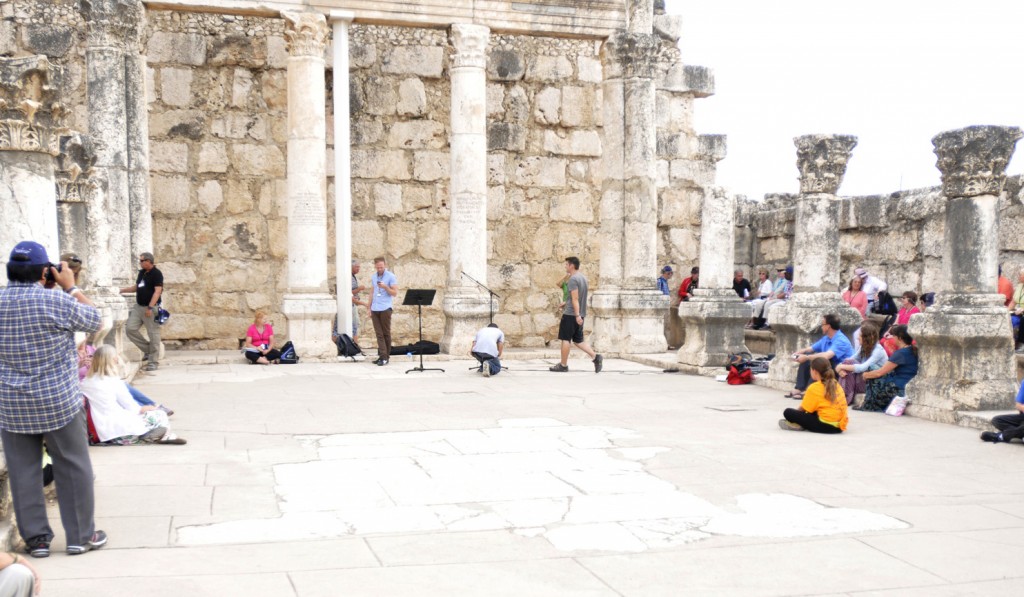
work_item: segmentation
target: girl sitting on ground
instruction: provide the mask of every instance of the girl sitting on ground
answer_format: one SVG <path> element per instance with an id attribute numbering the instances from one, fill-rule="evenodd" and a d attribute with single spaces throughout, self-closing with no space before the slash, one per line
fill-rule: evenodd
<path id="1" fill-rule="evenodd" d="M 799 409 L 788 408 L 783 411 L 784 418 L 779 420 L 780 429 L 796 431 L 802 430 L 826 434 L 837 434 L 845 430 L 848 422 L 846 397 L 837 381 L 829 359 L 818 357 L 811 361 L 811 378 L 815 381 L 806 389 Z"/>
<path id="2" fill-rule="evenodd" d="M 94 352 L 87 377 L 81 382 L 81 388 L 90 406 L 92 420 L 101 443 L 109 445 L 129 445 L 143 443 L 185 444 L 186 440 L 171 433 L 167 413 L 152 405 L 140 406 L 133 399 L 119 373 L 119 359 L 113 346 L 103 345 Z"/>
<path id="3" fill-rule="evenodd" d="M 898 325 L 891 328 L 890 333 L 894 340 L 896 349 L 889 357 L 888 361 L 879 369 L 872 371 L 866 371 L 863 375 L 866 381 L 866 397 L 863 407 L 854 409 L 876 412 L 884 412 L 894 397 L 899 396 L 905 396 L 906 385 L 918 373 L 918 363 L 917 348 L 913 343 L 913 339 L 908 332 L 906 326 Z"/>
<path id="4" fill-rule="evenodd" d="M 848 405 L 852 404 L 855 394 L 866 392 L 866 383 L 863 377 L 863 372 L 876 370 L 882 367 L 888 360 L 886 352 L 879 342 L 879 328 L 877 324 L 871 321 L 866 321 L 860 329 L 860 346 L 854 358 L 848 359 L 836 367 L 839 377 L 839 382 L 844 392 Z"/>

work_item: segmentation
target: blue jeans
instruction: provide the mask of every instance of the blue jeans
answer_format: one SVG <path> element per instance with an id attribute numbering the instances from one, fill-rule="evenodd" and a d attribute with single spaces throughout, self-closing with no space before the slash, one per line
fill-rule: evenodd
<path id="1" fill-rule="evenodd" d="M 151 400 L 140 391 L 135 388 L 126 382 L 125 383 L 132 397 L 138 404 L 143 406 L 152 405 L 156 406 L 156 403 Z"/>
<path id="2" fill-rule="evenodd" d="M 481 363 L 481 366 L 489 366 L 491 376 L 496 375 L 501 372 L 501 364 L 498 358 L 484 353 L 472 352 L 473 356 Z"/>

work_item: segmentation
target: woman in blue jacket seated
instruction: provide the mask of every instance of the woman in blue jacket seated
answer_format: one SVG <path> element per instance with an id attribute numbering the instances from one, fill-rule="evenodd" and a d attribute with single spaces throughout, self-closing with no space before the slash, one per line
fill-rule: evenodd
<path id="1" fill-rule="evenodd" d="M 913 343 L 913 339 L 908 332 L 906 326 L 899 325 L 891 327 L 890 334 L 895 340 L 897 348 L 889 357 L 888 362 L 879 369 L 872 371 L 868 371 L 863 374 L 867 384 L 865 401 L 863 407 L 854 409 L 876 412 L 884 412 L 894 397 L 905 395 L 906 385 L 918 373 L 918 359 L 917 348 Z"/>

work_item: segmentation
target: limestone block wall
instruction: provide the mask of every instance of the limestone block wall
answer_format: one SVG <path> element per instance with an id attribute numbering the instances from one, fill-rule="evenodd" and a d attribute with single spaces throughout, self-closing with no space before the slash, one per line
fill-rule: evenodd
<path id="1" fill-rule="evenodd" d="M 866 267 L 871 273 L 887 281 L 894 296 L 910 289 L 918 293 L 940 291 L 946 287 L 942 272 L 945 203 L 940 187 L 900 191 L 892 194 L 842 198 L 840 227 L 841 283 L 844 290 L 857 266 Z M 774 268 L 791 262 L 795 220 L 794 195 L 767 195 L 763 201 L 741 201 L 737 209 L 737 265 L 751 274 L 761 267 Z M 1024 176 L 1008 177 L 1004 194 L 1000 202 L 1000 228 L 990 233 L 998 234 L 1004 274 L 1016 284 L 1016 274 L 1024 264 Z"/>

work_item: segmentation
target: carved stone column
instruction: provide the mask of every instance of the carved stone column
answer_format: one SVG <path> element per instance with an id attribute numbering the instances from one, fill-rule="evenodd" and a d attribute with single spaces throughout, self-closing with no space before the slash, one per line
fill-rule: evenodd
<path id="1" fill-rule="evenodd" d="M 131 196 L 128 171 L 130 150 L 128 140 L 128 86 L 126 57 L 130 40 L 136 39 L 142 24 L 143 9 L 139 0 L 81 0 L 81 12 L 87 24 L 86 65 L 89 131 L 96 148 L 96 169 L 102 173 L 107 185 L 104 204 L 91 207 L 104 213 L 110 229 L 110 243 L 107 247 L 113 263 L 115 284 L 122 286 L 134 281 L 135 261 L 132 238 Z"/>
<path id="2" fill-rule="evenodd" d="M 733 290 L 735 227 L 735 198 L 721 189 L 709 190 L 705 197 L 702 208 L 700 263 L 700 286 L 689 301 L 680 303 L 678 310 L 686 330 L 684 344 L 677 353 L 681 368 L 712 375 L 720 374 L 732 353 L 745 352 L 744 323 L 750 318 L 750 309 Z"/>
<path id="3" fill-rule="evenodd" d="M 664 314 L 670 300 L 652 284 L 657 271 L 657 232 L 655 74 L 660 41 L 650 30 L 651 19 L 635 18 L 628 32 L 619 32 L 609 37 L 602 48 L 604 131 L 602 166 L 604 177 L 600 206 L 601 224 L 600 285 L 593 293 L 594 326 L 591 341 L 596 350 L 629 353 L 662 353 L 668 348 L 663 329 Z M 650 2 L 638 2 L 650 8 Z"/>
<path id="4" fill-rule="evenodd" d="M 149 189 L 149 119 L 146 84 L 146 63 L 144 33 L 146 23 L 142 3 L 130 3 L 133 17 L 129 24 L 125 41 L 125 98 L 127 149 L 127 169 L 129 200 L 129 218 L 131 225 L 131 253 L 133 258 L 141 253 L 153 250 L 153 222 L 151 201 Z"/>
<path id="5" fill-rule="evenodd" d="M 349 95 L 349 27 L 355 15 L 349 11 L 332 10 L 329 17 L 333 30 L 332 48 L 333 64 L 333 86 L 334 166 L 336 293 L 338 330 L 353 336 L 354 307 L 351 298 L 352 225 L 350 114 Z"/>
<path id="6" fill-rule="evenodd" d="M 443 350 L 450 354 L 465 355 L 471 347 L 475 332 L 488 323 L 489 295 L 466 276 L 470 276 L 482 284 L 487 285 L 487 198 L 486 79 L 485 66 L 490 30 L 485 26 L 455 23 L 451 28 L 450 37 L 453 50 L 450 72 L 451 81 L 450 198 L 450 242 L 448 275 L 443 306 L 446 323 L 441 343 Z"/>
<path id="7" fill-rule="evenodd" d="M 809 135 L 796 138 L 797 164 L 800 171 L 800 195 L 797 200 L 796 227 L 794 242 L 794 291 L 790 300 L 770 310 L 769 323 L 775 334 L 776 357 L 772 362 L 768 375 L 769 383 L 780 388 L 791 388 L 795 382 L 797 365 L 787 356 L 796 350 L 808 346 L 820 338 L 820 325 L 823 314 L 834 313 L 840 317 L 844 333 L 849 336 L 863 322 L 860 313 L 843 301 L 839 288 L 840 277 L 839 230 L 840 209 L 837 193 L 853 149 L 857 143 L 856 137 L 844 135 Z"/>
<path id="8" fill-rule="evenodd" d="M 326 126 L 325 51 L 328 29 L 324 14 L 284 12 L 289 55 L 287 67 L 288 95 L 287 183 L 288 187 L 288 289 L 283 298 L 283 311 L 289 322 L 288 335 L 302 356 L 314 359 L 333 359 L 337 353 L 331 338 L 331 321 L 336 312 L 336 304 L 328 289 L 326 194 Z"/>
<path id="9" fill-rule="evenodd" d="M 4 264 L 11 248 L 21 240 L 33 240 L 43 245 L 53 260 L 60 255 L 59 248 L 55 180 L 56 158 L 59 154 L 61 135 L 67 131 L 59 125 L 59 116 L 62 110 L 57 102 L 56 90 L 61 70 L 49 62 L 46 56 L 38 55 L 16 59 L 0 58 L 0 184 L 0 265 Z M 6 277 L 1 274 L 2 282 L 6 286 Z"/>
<path id="10" fill-rule="evenodd" d="M 1005 180 L 1005 171 L 1023 131 L 1016 127 L 975 126 L 941 133 L 932 139 L 946 199 L 944 261 L 944 277 L 949 285 L 937 294 L 936 305 L 910 320 L 909 331 L 917 342 L 920 362 L 919 373 L 906 388 L 911 402 L 908 414 L 942 422 L 954 422 L 959 411 L 1012 409 L 1016 386 L 1016 367 L 1011 327 L 1002 295 L 997 293 L 998 243 L 998 202 Z"/>

